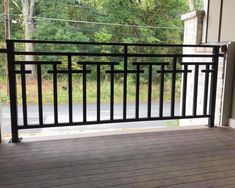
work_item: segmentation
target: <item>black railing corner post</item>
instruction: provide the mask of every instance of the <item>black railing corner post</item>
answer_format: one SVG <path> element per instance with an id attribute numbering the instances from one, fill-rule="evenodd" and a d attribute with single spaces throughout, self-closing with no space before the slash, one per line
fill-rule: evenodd
<path id="1" fill-rule="evenodd" d="M 210 128 L 214 127 L 215 121 L 216 102 L 216 98 L 217 84 L 218 66 L 219 58 L 220 46 L 216 46 L 214 47 L 213 48 L 213 70 L 211 78 L 211 83 L 210 100 L 209 113 L 210 115 L 208 123 L 208 125 Z"/>
<path id="2" fill-rule="evenodd" d="M 17 92 L 16 82 L 16 78 L 14 61 L 14 42 L 9 40 L 6 41 L 7 45 L 7 63 L 8 71 L 9 83 L 10 101 L 10 105 L 11 123 L 11 129 L 12 137 L 11 142 L 14 143 L 20 142 L 20 140 L 18 134 L 18 130 L 17 126 L 18 122 L 17 107 L 17 96 L 16 92 Z"/>

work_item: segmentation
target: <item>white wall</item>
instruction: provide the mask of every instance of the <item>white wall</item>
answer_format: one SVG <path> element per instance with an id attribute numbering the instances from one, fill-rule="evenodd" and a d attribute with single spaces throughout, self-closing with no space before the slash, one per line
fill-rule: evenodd
<path id="1" fill-rule="evenodd" d="M 206 21 L 206 23 L 208 19 L 208 23 L 205 24 L 204 33 L 203 32 L 204 39 L 203 41 L 210 43 L 220 42 L 231 41 L 235 41 L 235 26 L 234 22 L 235 16 L 235 0 L 205 0 Z M 209 15 L 208 12 L 207 5 L 209 5 Z M 220 3 L 223 2 L 222 4 Z M 207 40 L 206 38 L 207 35 Z"/>
<path id="2" fill-rule="evenodd" d="M 222 125 L 226 125 L 235 126 L 235 41 L 235 0 L 205 0 L 205 7 L 206 15 L 205 22 L 203 32 L 203 42 L 213 43 L 220 42 L 220 43 L 229 42 L 227 54 L 224 63 L 225 67 L 224 72 L 224 82 L 222 86 L 223 91 L 221 111 L 221 117 Z M 208 10 L 208 4 L 209 6 L 209 13 Z"/>
<path id="3" fill-rule="evenodd" d="M 235 19 L 235 0 L 224 0 L 223 7 L 222 19 L 221 24 L 221 41 L 235 41 Z"/>
<path id="4" fill-rule="evenodd" d="M 209 14 L 207 13 L 206 15 L 208 16 L 207 31 L 205 29 L 204 32 L 207 32 L 207 42 L 218 42 L 219 28 L 220 14 L 220 1 L 222 0 L 210 0 L 209 7 Z"/>

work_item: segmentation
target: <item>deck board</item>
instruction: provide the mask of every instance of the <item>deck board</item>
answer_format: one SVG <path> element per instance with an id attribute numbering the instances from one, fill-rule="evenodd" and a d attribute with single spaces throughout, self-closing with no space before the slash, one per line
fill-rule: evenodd
<path id="1" fill-rule="evenodd" d="M 235 187 L 235 144 L 235 130 L 226 128 L 182 130 L 121 135 L 71 139 L 35 142 L 31 142 L 16 144 L 0 144 L 0 188 L 41 187 L 82 187 L 86 188 L 91 187 L 198 187 Z"/>

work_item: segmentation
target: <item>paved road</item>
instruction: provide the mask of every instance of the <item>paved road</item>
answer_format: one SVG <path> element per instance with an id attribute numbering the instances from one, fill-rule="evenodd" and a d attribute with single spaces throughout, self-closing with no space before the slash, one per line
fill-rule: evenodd
<path id="1" fill-rule="evenodd" d="M 30 130 L 31 134 L 37 133 L 41 133 L 43 132 L 47 134 L 66 133 L 73 131 L 95 131 L 109 129 L 118 129 L 137 128 L 135 127 L 143 128 L 160 127 L 164 127 L 167 125 L 166 121 L 154 121 L 146 123 L 142 122 L 120 123 L 113 124 L 97 125 L 73 127 L 52 128 L 48 129 L 40 129 Z M 10 131 L 10 112 L 9 105 L 2 105 L 2 132 L 7 135 Z M 28 105 L 28 120 L 29 124 L 34 124 L 39 122 L 38 117 L 38 105 Z M 54 123 L 53 114 L 53 105 L 44 105 L 43 108 L 44 119 L 44 123 Z M 59 122 L 68 122 L 68 105 L 58 105 Z M 73 104 L 73 121 L 82 121 L 82 104 Z M 87 104 L 87 120 L 89 121 L 96 120 L 96 104 Z M 101 120 L 109 120 L 110 109 L 108 104 L 101 104 Z M 114 109 L 114 118 L 118 119 L 122 118 L 122 104 L 115 104 Z M 127 118 L 135 118 L 135 104 L 127 104 Z M 140 117 L 147 117 L 147 105 L 141 102 L 140 107 Z M 158 116 L 159 110 L 158 112 L 159 106 L 158 103 L 152 104 L 152 116 Z M 164 115 L 170 115 L 170 103 L 164 103 Z M 18 107 L 19 115 L 19 123 L 21 124 L 23 123 L 22 114 L 22 106 Z M 180 105 L 177 103 L 175 106 L 175 115 L 179 114 Z"/>

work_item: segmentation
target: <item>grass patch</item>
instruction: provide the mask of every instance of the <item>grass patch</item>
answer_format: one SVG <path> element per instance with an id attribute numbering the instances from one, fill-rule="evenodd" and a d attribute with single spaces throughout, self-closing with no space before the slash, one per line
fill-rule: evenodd
<path id="1" fill-rule="evenodd" d="M 166 123 L 168 128 L 178 128 L 179 126 L 179 120 L 168 120 L 170 121 L 166 121 L 168 122 Z"/>

